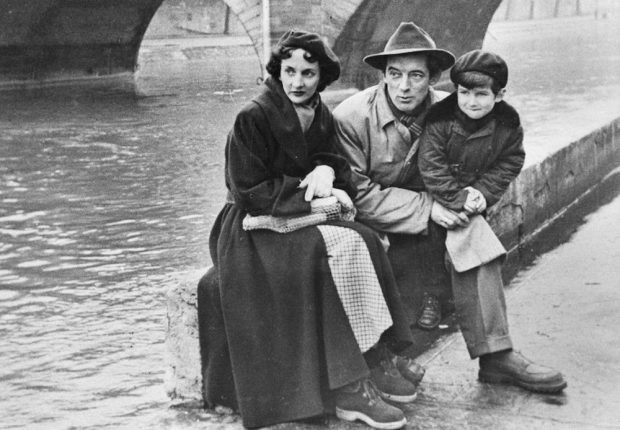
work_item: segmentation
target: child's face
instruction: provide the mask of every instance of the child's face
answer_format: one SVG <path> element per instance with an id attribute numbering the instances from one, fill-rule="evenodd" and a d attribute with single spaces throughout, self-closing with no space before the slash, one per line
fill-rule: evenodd
<path id="1" fill-rule="evenodd" d="M 504 92 L 504 89 L 500 90 L 496 96 L 489 86 L 481 87 L 476 87 L 472 89 L 468 89 L 458 84 L 457 92 L 458 104 L 461 111 L 467 115 L 470 119 L 479 119 L 490 113 L 496 103 L 502 100 Z"/>

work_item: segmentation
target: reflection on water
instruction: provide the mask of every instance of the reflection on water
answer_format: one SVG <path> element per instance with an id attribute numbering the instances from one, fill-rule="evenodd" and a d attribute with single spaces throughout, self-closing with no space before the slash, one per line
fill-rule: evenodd
<path id="1" fill-rule="evenodd" d="M 549 20 L 501 23 L 491 25 L 484 42 L 484 48 L 497 52 L 505 58 L 509 66 L 509 76 L 507 100 L 518 109 L 525 129 L 525 141 L 527 153 L 526 163 L 538 161 L 568 142 L 576 140 L 593 130 L 608 123 L 620 115 L 620 106 L 617 101 L 620 94 L 620 76 L 617 72 L 620 68 L 620 15 L 601 20 L 595 20 L 591 17 L 583 17 Z"/>
<path id="2" fill-rule="evenodd" d="M 167 409 L 162 383 L 165 321 L 164 293 L 185 271 L 209 265 L 207 244 L 209 229 L 223 201 L 223 143 L 237 110 L 257 92 L 258 62 L 250 55 L 213 60 L 175 61 L 154 57 L 143 58 L 138 83 L 139 97 L 120 91 L 65 88 L 32 91 L 26 94 L 0 94 L 0 292 L 0 420 L 4 428 L 55 429 L 92 427 L 105 428 L 194 428 L 195 422 Z M 591 42 L 579 50 L 579 41 L 558 39 L 543 43 L 520 37 L 488 42 L 509 60 L 513 85 L 511 100 L 520 109 L 531 140 L 545 133 L 554 124 L 574 125 L 563 117 L 589 115 L 592 105 L 599 114 L 618 116 L 617 101 L 620 91 L 620 77 L 614 71 L 620 67 L 617 27 L 608 25 L 600 50 L 593 53 L 594 63 L 582 64 Z"/>
<path id="3" fill-rule="evenodd" d="M 188 268 L 206 267 L 210 263 L 207 246 L 209 228 L 223 200 L 222 153 L 225 136 L 237 110 L 256 92 L 257 60 L 250 56 L 232 60 L 144 66 L 138 83 L 140 98 L 125 92 L 64 88 L 3 95 L 0 144 L 0 337 L 4 340 L 0 349 L 0 421 L 9 428 L 59 428 L 100 426 L 137 428 L 160 417 L 166 401 L 162 385 L 165 318 L 164 292 Z"/>

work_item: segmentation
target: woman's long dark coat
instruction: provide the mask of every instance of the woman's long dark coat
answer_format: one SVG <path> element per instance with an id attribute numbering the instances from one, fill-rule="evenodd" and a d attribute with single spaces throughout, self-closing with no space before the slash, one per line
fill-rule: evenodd
<path id="1" fill-rule="evenodd" d="M 234 203 L 228 203 L 219 214 L 210 238 L 211 254 L 219 277 L 221 306 L 210 304 L 215 313 L 204 315 L 210 309 L 202 309 L 201 336 L 206 401 L 209 405 L 222 404 L 239 408 L 245 427 L 256 427 L 308 417 L 324 413 L 327 390 L 342 386 L 368 375 L 368 370 L 349 325 L 332 279 L 322 236 L 315 226 L 284 234 L 264 230 L 244 231 L 241 222 L 246 213 L 279 215 L 308 213 L 310 208 L 297 184 L 318 164 L 328 164 L 337 172 L 334 186 L 350 191 L 348 166 L 342 158 L 334 154 L 332 140 L 334 136 L 331 112 L 321 103 L 317 108 L 314 121 L 307 132 L 303 133 L 295 111 L 278 81 L 268 79 L 263 92 L 239 113 L 228 139 L 226 150 L 226 183 Z M 376 234 L 359 223 L 337 223 L 358 231 L 365 239 L 395 324 L 390 330 L 398 340 L 411 341 L 410 335 L 389 264 Z M 225 326 L 225 338 L 212 326 L 217 324 L 219 309 Z M 234 390 L 228 385 L 234 380 Z"/>

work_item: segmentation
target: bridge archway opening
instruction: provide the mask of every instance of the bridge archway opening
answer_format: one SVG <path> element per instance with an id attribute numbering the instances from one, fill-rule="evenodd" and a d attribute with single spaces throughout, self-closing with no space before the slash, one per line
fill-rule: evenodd
<path id="1" fill-rule="evenodd" d="M 214 82 L 224 83 L 231 68 L 244 68 L 243 73 L 252 84 L 261 78 L 263 66 L 259 55 L 261 48 L 255 44 L 256 32 L 251 32 L 251 26 L 257 23 L 248 22 L 247 17 L 240 16 L 232 9 L 236 2 L 225 0 L 163 0 L 150 21 L 140 45 L 136 65 L 136 83 L 141 84 L 148 80 L 147 85 L 159 79 L 161 84 L 174 78 L 171 73 L 190 86 L 198 90 L 201 84 L 212 86 Z M 221 75 L 220 77 L 206 76 L 214 73 Z"/>

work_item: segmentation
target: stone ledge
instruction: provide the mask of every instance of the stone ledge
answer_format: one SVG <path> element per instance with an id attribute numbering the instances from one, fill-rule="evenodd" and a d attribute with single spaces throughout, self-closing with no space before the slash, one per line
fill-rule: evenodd
<path id="1" fill-rule="evenodd" d="M 565 146 L 541 161 L 526 167 L 490 215 L 490 221 L 508 248 L 514 250 L 528 242 L 560 215 L 597 185 L 620 164 L 620 117 Z M 171 287 L 167 294 L 168 320 L 166 343 L 166 391 L 173 401 L 192 407 L 202 406 L 202 381 L 197 327 L 196 288 L 200 277 L 207 272 L 205 268 L 187 274 L 179 284 Z"/>
<path id="2" fill-rule="evenodd" d="M 165 390 L 169 397 L 175 402 L 191 405 L 202 405 L 202 380 L 198 334 L 197 295 L 197 285 L 200 278 L 207 270 L 202 271 L 193 271 L 185 275 L 178 285 L 174 285 L 167 291 L 167 326 L 165 342 L 166 359 Z"/>

